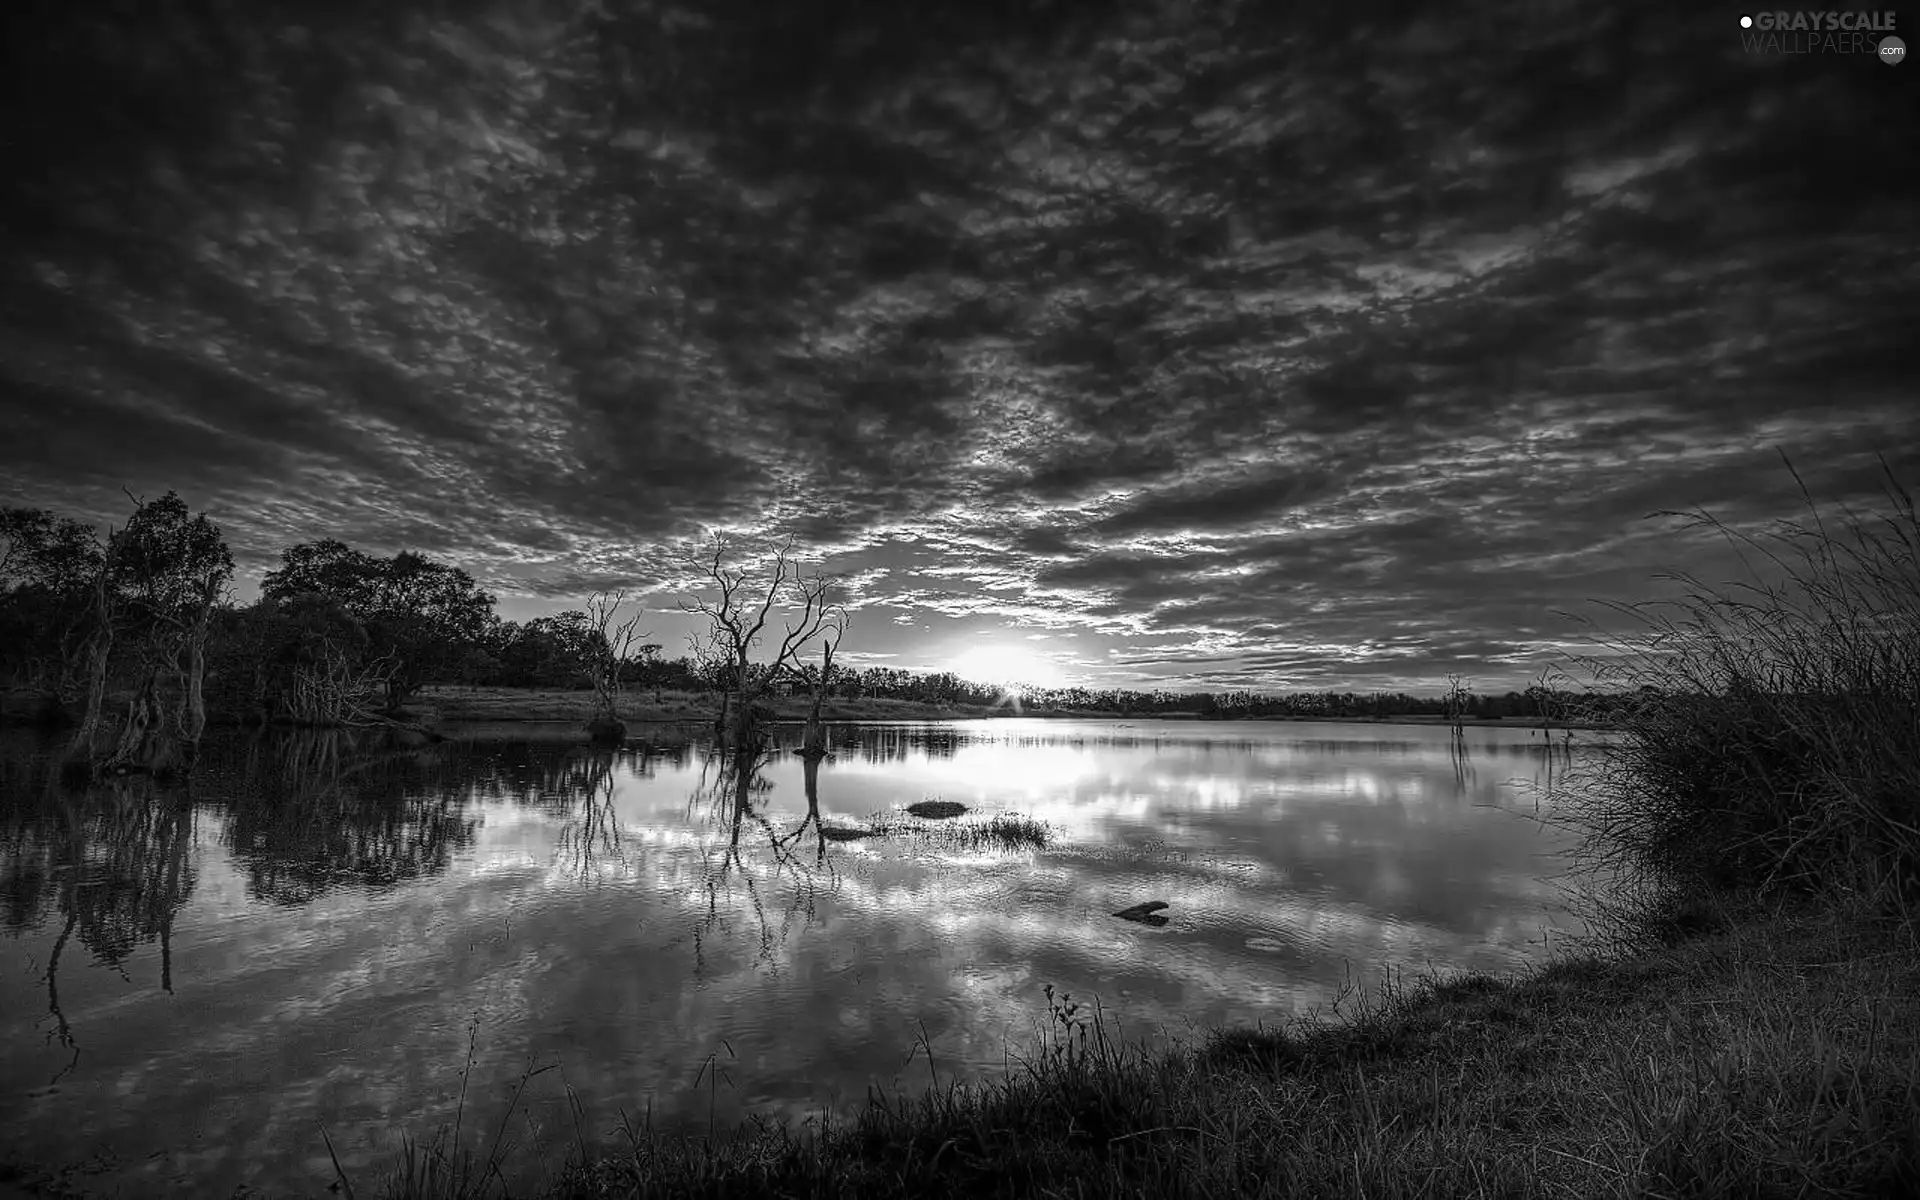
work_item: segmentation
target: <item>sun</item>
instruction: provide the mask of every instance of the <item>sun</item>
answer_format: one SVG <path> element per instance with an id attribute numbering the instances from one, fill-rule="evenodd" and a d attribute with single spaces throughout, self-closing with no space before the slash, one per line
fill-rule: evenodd
<path id="1" fill-rule="evenodd" d="M 1039 687 L 1058 686 L 1063 680 L 1059 670 L 1049 659 L 1016 647 L 988 645 L 968 649 L 954 658 L 950 669 L 957 676 L 966 681 L 999 686 L 1020 685 Z"/>

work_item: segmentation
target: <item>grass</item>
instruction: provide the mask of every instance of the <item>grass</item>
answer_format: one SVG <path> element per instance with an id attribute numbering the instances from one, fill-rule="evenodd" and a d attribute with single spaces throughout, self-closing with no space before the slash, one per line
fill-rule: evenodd
<path id="1" fill-rule="evenodd" d="M 477 1048 L 478 1020 L 469 1025 L 469 1040 L 453 1126 L 441 1128 L 424 1141 L 405 1135 L 398 1165 L 385 1178 L 381 1196 L 433 1197 L 437 1200 L 484 1200 L 496 1192 L 504 1196 L 508 1191 L 502 1167 L 514 1148 L 506 1139 L 508 1124 L 532 1079 L 555 1068 L 557 1064 L 536 1068 L 529 1064 L 519 1076 L 506 1109 L 484 1155 L 476 1155 L 471 1147 L 461 1145 L 461 1128 L 464 1121 L 466 1095 Z M 353 1182 L 338 1160 L 330 1135 L 322 1128 L 322 1136 L 336 1177 L 332 1189 L 350 1200 L 358 1196 Z M 585 1145 L 578 1122 L 580 1113 L 577 1101 L 574 1106 L 579 1161 L 585 1161 Z"/>
<path id="2" fill-rule="evenodd" d="M 948 824 L 943 819 L 955 815 L 945 807 L 941 807 L 931 816 L 943 820 L 942 824 L 929 826 L 918 821 L 903 821 L 884 813 L 875 813 L 864 827 L 823 825 L 820 832 L 827 840 L 844 842 L 867 838 L 903 835 L 933 840 L 947 846 L 969 850 L 1015 850 L 1044 848 L 1051 840 L 1051 829 L 1045 822 L 1017 813 L 998 814 L 984 821 L 967 821 Z M 926 807 L 947 806 L 965 812 L 964 806 L 949 802 L 932 802 L 909 806 L 906 812 L 925 819 L 929 814 L 918 811 Z"/>
<path id="3" fill-rule="evenodd" d="M 982 823 L 968 823 L 952 828 L 950 834 L 963 846 L 970 849 L 995 849 L 1010 850 L 1032 848 L 1044 848 L 1051 839 L 1050 827 L 1044 822 L 1019 814 L 999 814 Z"/>
<path id="4" fill-rule="evenodd" d="M 749 1124 L 730 1137 L 679 1139 L 630 1133 L 626 1149 L 572 1165 L 548 1188 L 547 1197 L 1510 1197 L 1903 1196 L 1920 1194 L 1920 603 L 1920 528 L 1911 499 L 1889 480 L 1887 513 L 1828 521 L 1809 498 L 1809 518 L 1746 535 L 1702 513 L 1683 515 L 1757 559 L 1751 579 L 1719 586 L 1682 576 L 1688 594 L 1674 605 L 1620 607 L 1632 626 L 1589 663 L 1603 684 L 1646 689 L 1594 767 L 1562 783 L 1553 810 L 1585 831 L 1589 866 L 1637 882 L 1605 908 L 1607 938 L 1514 978 L 1391 979 L 1370 994 L 1348 988 L 1325 1011 L 1270 1027 L 1213 1032 L 1195 1044 L 1154 1046 L 1129 1038 L 1104 1009 L 1046 991 L 1047 1027 L 1029 1054 L 1000 1076 L 964 1083 L 941 1073 L 936 1050 L 922 1035 L 928 1087 L 913 1097 L 873 1093 L 858 1114 L 803 1131 Z"/>
<path id="5" fill-rule="evenodd" d="M 1747 889 L 1864 896 L 1911 917 L 1920 893 L 1920 523 L 1911 497 L 1888 478 L 1888 511 L 1864 516 L 1847 510 L 1829 522 L 1808 496 L 1808 516 L 1753 535 L 1732 530 L 1707 513 L 1680 514 L 1692 528 L 1717 534 L 1757 565 L 1746 579 L 1712 586 L 1690 575 L 1666 576 L 1686 588 L 1685 598 L 1667 603 L 1615 606 L 1632 628 L 1601 639 L 1610 656 L 1587 660 L 1599 682 L 1641 689 L 1639 703 L 1620 721 L 1620 744 L 1569 790 L 1566 816 L 1590 837 L 1592 857 L 1598 867 L 1656 873 L 1679 894 Z"/>

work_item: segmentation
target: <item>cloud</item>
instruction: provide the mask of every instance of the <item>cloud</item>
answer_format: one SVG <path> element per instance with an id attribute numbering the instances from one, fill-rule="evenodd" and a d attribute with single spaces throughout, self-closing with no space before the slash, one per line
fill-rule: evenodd
<path id="1" fill-rule="evenodd" d="M 1196 529 L 1217 531 L 1234 529 L 1300 508 L 1338 491 L 1337 481 L 1325 471 L 1302 473 L 1284 471 L 1215 483 L 1211 481 L 1195 483 L 1150 496 L 1096 522 L 1093 530 L 1110 537 L 1146 533 L 1173 533 Z"/>
<path id="2" fill-rule="evenodd" d="M 1587 9 L 1500 2 L 1374 21 L 1343 10 L 1305 19 L 1246 4 L 1057 6 L 1015 20 L 975 6 L 827 21 L 724 4 L 697 22 L 610 0 L 591 9 L 463 23 L 407 7 L 288 20 L 258 11 L 109 21 L 76 11 L 32 17 L 7 85 L 35 101 L 0 189 L 0 498 L 117 520 L 124 496 L 175 488 L 216 516 L 248 566 L 315 535 L 450 557 L 525 605 L 620 581 L 666 593 L 683 580 L 654 561 L 711 528 L 797 537 L 838 571 L 866 573 L 899 613 L 861 626 L 875 653 L 925 654 L 921 631 L 1075 629 L 1116 645 L 1174 629 L 1248 652 L 1248 681 L 1364 676 L 1363 625 L 1413 624 L 1435 670 L 1458 644 L 1540 653 L 1567 629 L 1552 608 L 1642 592 L 1660 554 L 1645 513 L 1703 505 L 1744 526 L 1793 512 L 1798 488 L 1771 456 L 1784 445 L 1819 496 L 1870 497 L 1881 451 L 1908 477 L 1919 463 L 1905 314 L 1920 301 L 1920 223 L 1906 190 L 1917 164 L 1881 72 L 1745 55 L 1723 21 L 1640 3 Z M 1280 667 L 1252 653 L 1285 629 L 1310 646 Z"/>

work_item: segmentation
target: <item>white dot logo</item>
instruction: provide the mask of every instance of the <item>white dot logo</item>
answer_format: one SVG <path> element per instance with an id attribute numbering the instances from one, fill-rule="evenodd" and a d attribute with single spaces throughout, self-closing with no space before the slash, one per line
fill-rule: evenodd
<path id="1" fill-rule="evenodd" d="M 1742 15 L 1739 20 L 1740 26 L 1744 29 L 1750 29 L 1753 25 L 1753 18 L 1748 15 Z"/>

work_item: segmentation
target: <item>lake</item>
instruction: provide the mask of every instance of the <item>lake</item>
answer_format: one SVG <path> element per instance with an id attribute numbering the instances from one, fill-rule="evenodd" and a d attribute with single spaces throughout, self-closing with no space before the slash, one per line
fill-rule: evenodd
<path id="1" fill-rule="evenodd" d="M 1407 724 L 1006 720 L 838 727 L 811 784 L 821 821 L 808 823 L 808 764 L 780 750 L 752 782 L 745 814 L 698 734 L 639 733 L 621 751 L 589 750 L 570 729 L 468 727 L 444 743 L 404 745 L 389 734 L 215 732 L 186 791 L 134 779 L 64 792 L 46 776 L 47 743 L 19 730 L 0 739 L 0 946 L 0 1154 L 105 1194 L 325 1196 L 333 1175 L 322 1127 L 364 1196 L 393 1162 L 403 1130 L 421 1137 L 456 1118 L 468 1056 L 461 1142 L 483 1148 L 505 1122 L 520 1179 L 557 1167 L 576 1140 L 617 1142 L 620 1117 L 674 1131 L 728 1129 L 749 1111 L 792 1122 L 858 1109 L 871 1086 L 921 1088 L 930 1076 L 923 1035 L 940 1079 L 996 1072 L 1032 1046 L 1047 1014 L 1044 985 L 1102 1005 L 1129 1038 L 1190 1040 L 1210 1027 L 1284 1018 L 1327 1001 L 1345 983 L 1463 969 L 1509 972 L 1581 927 L 1562 900 L 1570 837 L 1537 821 L 1537 787 L 1592 752 L 1596 734 L 1550 751 L 1527 729 L 1469 728 L 1462 760 L 1446 728 Z M 1000 849 L 955 832 L 1004 812 L 1045 821 L 1049 845 Z M 971 809 L 948 823 L 905 817 L 900 807 L 936 797 Z M 1111 914 L 1146 899 L 1168 902 L 1163 927 L 1131 923 Z M 819 831 L 860 827 L 881 813 L 890 835 L 834 842 Z"/>

